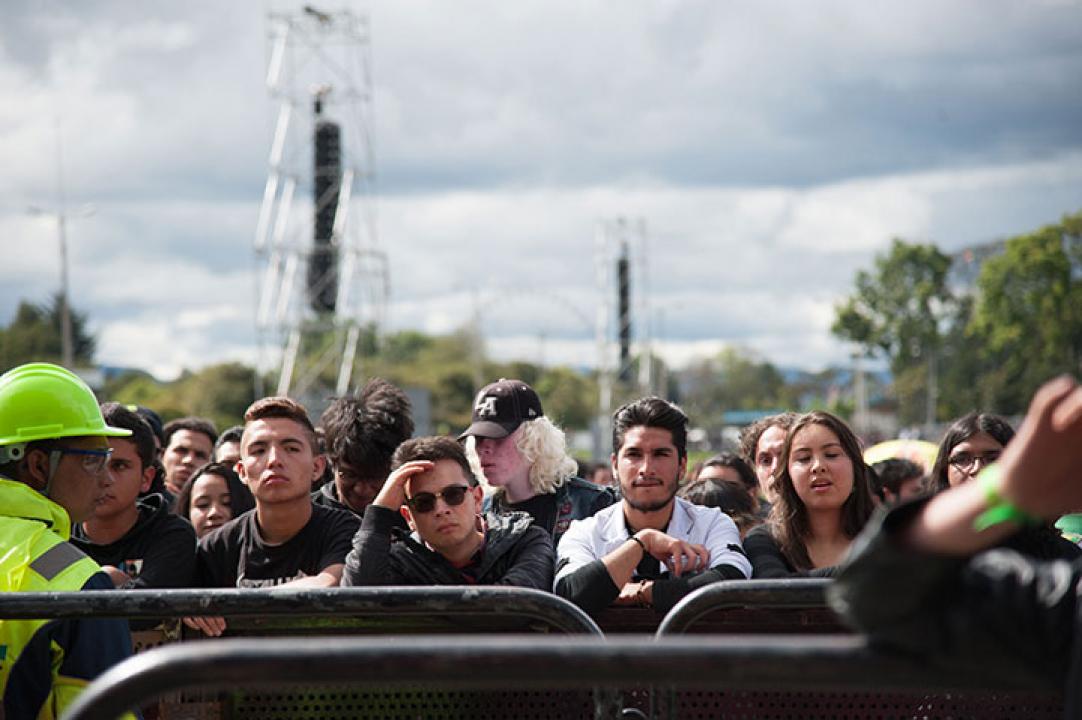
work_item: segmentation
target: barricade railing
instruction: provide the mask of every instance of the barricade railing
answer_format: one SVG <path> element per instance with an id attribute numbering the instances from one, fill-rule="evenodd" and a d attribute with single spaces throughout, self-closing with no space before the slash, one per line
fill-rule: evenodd
<path id="1" fill-rule="evenodd" d="M 957 667 L 946 672 L 911 659 L 871 651 L 862 636 L 715 636 L 621 637 L 600 641 L 589 636 L 375 637 L 300 639 L 237 639 L 175 645 L 152 650 L 125 661 L 92 682 L 65 716 L 64 720 L 110 719 L 165 693 L 188 689 L 275 688 L 298 684 L 347 685 L 382 689 L 420 684 L 426 687 L 483 690 L 515 688 L 619 688 L 642 683 L 679 688 L 699 688 L 888 691 L 995 687 L 1004 690 L 1051 690 L 1031 677 Z M 620 718 L 619 694 L 597 694 L 593 711 L 583 717 Z M 933 716 L 925 707 L 919 714 Z"/>
<path id="2" fill-rule="evenodd" d="M 562 633 L 601 635 L 601 631 L 595 622 L 577 606 L 556 595 L 528 588 L 481 586 L 451 587 L 387 587 L 310 589 L 290 588 L 250 590 L 238 589 L 96 591 L 0 594 L 0 618 L 17 619 L 120 617 L 131 619 L 170 618 L 189 616 L 222 616 L 228 618 L 340 618 L 351 617 L 389 622 L 398 619 L 413 619 L 419 622 L 419 629 L 428 630 L 427 621 L 437 617 L 449 618 L 453 622 L 469 618 L 476 621 L 473 627 L 461 628 L 457 631 L 502 627 L 497 618 L 511 618 L 504 626 L 524 632 L 523 622 L 540 623 Z M 395 624 L 391 629 L 397 632 L 402 629 Z"/>
<path id="3" fill-rule="evenodd" d="M 828 579 L 810 579 L 754 580 L 716 583 L 696 590 L 682 599 L 664 616 L 656 630 L 658 636 L 682 634 L 708 616 L 725 611 L 744 609 L 771 611 L 813 610 L 819 611 L 821 616 L 828 618 L 830 622 L 819 622 L 818 632 L 840 632 L 844 629 L 826 604 L 825 591 L 832 581 Z M 794 632 L 790 626 L 781 625 L 781 632 Z M 706 630 L 716 630 L 720 625 L 716 623 Z M 747 631 L 738 626 L 736 632 Z"/>

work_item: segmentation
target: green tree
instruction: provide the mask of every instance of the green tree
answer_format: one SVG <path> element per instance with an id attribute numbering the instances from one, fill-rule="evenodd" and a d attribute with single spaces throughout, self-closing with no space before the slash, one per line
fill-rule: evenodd
<path id="1" fill-rule="evenodd" d="M 722 427 L 725 410 L 761 410 L 789 406 L 790 399 L 784 377 L 775 366 L 747 349 L 728 347 L 713 358 L 694 364 L 684 375 L 684 406 L 695 425 L 707 427 Z"/>
<path id="2" fill-rule="evenodd" d="M 47 304 L 34 304 L 25 300 L 20 301 L 14 317 L 7 327 L 0 329 L 0 368 L 5 370 L 27 362 L 37 361 L 60 362 L 62 357 L 60 297 L 56 293 Z M 76 365 L 91 365 L 97 341 L 87 330 L 87 316 L 71 308 L 70 312 L 73 342 L 73 354 Z"/>
<path id="3" fill-rule="evenodd" d="M 165 421 L 179 417 L 192 415 L 209 418 L 221 429 L 241 423 L 244 411 L 254 399 L 254 369 L 240 363 L 224 363 L 207 367 L 195 372 L 185 372 L 177 380 L 167 383 L 159 383 L 146 373 L 139 372 L 129 373 L 107 384 L 102 394 L 104 398 L 124 403 L 145 405 L 159 413 Z"/>
<path id="4" fill-rule="evenodd" d="M 1077 373 L 1082 355 L 1082 212 L 1064 217 L 1062 222 L 1007 241 L 1004 253 L 985 262 L 978 279 L 978 297 L 970 327 L 971 333 L 983 343 L 989 369 L 982 378 L 981 387 L 998 412 L 1011 414 L 1023 412 L 1030 397 L 1041 383 L 1059 373 Z"/>
<path id="5" fill-rule="evenodd" d="M 869 356 L 882 353 L 888 360 L 895 379 L 901 421 L 910 423 L 923 419 L 929 367 L 942 345 L 942 324 L 953 315 L 955 300 L 948 287 L 947 278 L 952 262 L 950 257 L 931 244 L 911 244 L 895 238 L 887 254 L 876 257 L 874 272 L 858 271 L 855 282 L 855 292 L 836 307 L 832 332 L 837 336 L 862 346 Z"/>

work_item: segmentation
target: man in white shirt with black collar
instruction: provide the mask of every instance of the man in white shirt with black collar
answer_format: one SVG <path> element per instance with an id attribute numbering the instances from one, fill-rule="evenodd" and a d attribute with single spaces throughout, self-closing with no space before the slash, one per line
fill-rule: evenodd
<path id="1" fill-rule="evenodd" d="M 554 591 L 593 614 L 612 604 L 649 606 L 664 614 L 687 593 L 718 580 L 750 578 L 751 566 L 743 550 L 735 523 L 718 509 L 698 506 L 675 496 L 686 467 L 687 416 L 673 404 L 654 396 L 627 404 L 614 413 L 612 470 L 620 485 L 623 500 L 586 519 L 573 522 L 559 543 Z"/>

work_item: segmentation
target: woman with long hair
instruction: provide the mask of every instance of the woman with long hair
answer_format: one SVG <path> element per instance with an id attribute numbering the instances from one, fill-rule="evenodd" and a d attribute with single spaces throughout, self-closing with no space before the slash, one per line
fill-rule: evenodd
<path id="1" fill-rule="evenodd" d="M 173 511 L 191 522 L 199 539 L 205 535 L 254 507 L 254 500 L 248 488 L 238 477 L 231 467 L 223 463 L 208 463 L 197 470 L 185 483 L 175 499 Z"/>
<path id="2" fill-rule="evenodd" d="M 1014 438 L 1015 432 L 1005 419 L 997 415 L 972 412 L 954 421 L 944 434 L 931 475 L 929 489 L 936 493 L 972 480 L 987 466 L 997 461 L 1007 444 Z M 1058 529 L 1050 525 L 1026 526 L 1000 545 L 1036 559 L 1073 559 L 1082 555 L 1082 549 L 1061 535 Z"/>
<path id="3" fill-rule="evenodd" d="M 788 431 L 775 478 L 777 497 L 766 524 L 752 530 L 744 540 L 744 546 L 753 566 L 753 578 L 777 578 L 797 576 L 831 576 L 843 559 L 852 541 L 864 526 L 874 508 L 867 468 L 863 461 L 859 441 L 844 421 L 827 412 L 815 411 L 799 417 Z"/>

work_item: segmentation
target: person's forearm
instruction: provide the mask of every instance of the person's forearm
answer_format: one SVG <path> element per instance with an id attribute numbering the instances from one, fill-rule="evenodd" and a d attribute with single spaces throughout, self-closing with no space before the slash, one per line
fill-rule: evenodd
<path id="1" fill-rule="evenodd" d="M 554 593 L 569 600 L 580 607 L 588 613 L 596 613 L 611 604 L 619 595 L 621 587 L 614 585 L 602 561 L 594 561 L 578 568 L 574 571 L 557 579 L 554 588 Z"/>
<path id="2" fill-rule="evenodd" d="M 304 577 L 281 584 L 277 587 L 310 588 L 314 588 L 337 587 L 340 583 L 342 568 L 343 566 L 339 565 L 337 571 L 329 568 L 314 576 Z"/>
<path id="3" fill-rule="evenodd" d="M 1004 522 L 982 531 L 974 530 L 974 522 L 988 507 L 985 492 L 978 482 L 972 480 L 933 498 L 912 520 L 901 536 L 903 544 L 917 551 L 952 556 L 967 556 L 996 545 L 1017 530 L 1018 526 L 1012 522 Z"/>
<path id="4" fill-rule="evenodd" d="M 645 555 L 645 551 L 640 542 L 630 538 L 601 559 L 615 586 L 620 589 L 629 582 L 636 568 Z"/>

